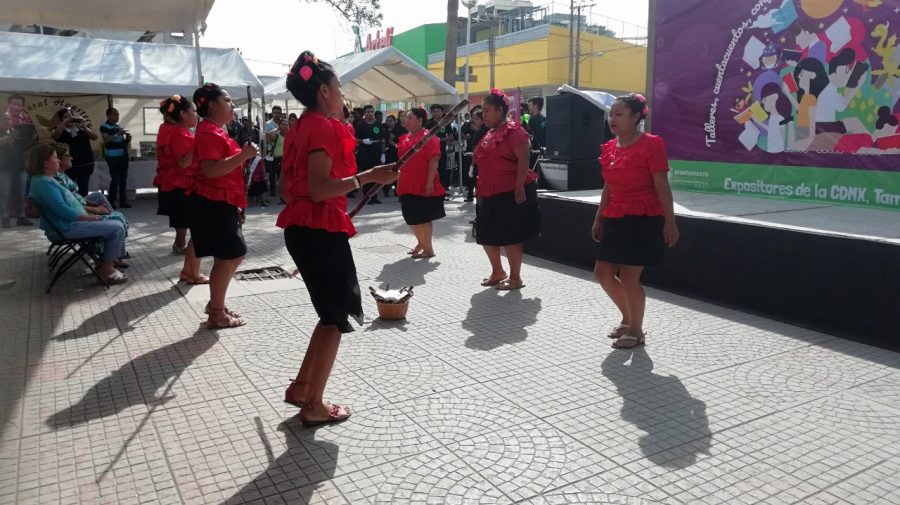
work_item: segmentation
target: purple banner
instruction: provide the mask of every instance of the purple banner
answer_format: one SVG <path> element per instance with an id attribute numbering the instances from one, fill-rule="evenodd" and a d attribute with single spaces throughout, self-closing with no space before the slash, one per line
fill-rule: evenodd
<path id="1" fill-rule="evenodd" d="M 900 0 L 658 0 L 653 94 L 653 130 L 665 138 L 671 159 L 764 165 L 786 165 L 900 172 Z"/>

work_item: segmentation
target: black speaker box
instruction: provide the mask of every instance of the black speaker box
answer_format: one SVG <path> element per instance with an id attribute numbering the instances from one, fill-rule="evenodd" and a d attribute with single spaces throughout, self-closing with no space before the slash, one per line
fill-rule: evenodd
<path id="1" fill-rule="evenodd" d="M 603 188 L 603 182 L 600 164 L 597 158 L 583 160 L 551 160 L 543 159 L 540 163 L 540 177 L 544 187 L 551 190 L 562 191 L 569 191 L 595 189 Z"/>
<path id="2" fill-rule="evenodd" d="M 580 160 L 595 159 L 599 156 L 601 144 L 611 136 L 607 129 L 605 112 L 580 96 L 571 94 L 563 94 L 547 97 L 546 158 L 553 160 Z"/>

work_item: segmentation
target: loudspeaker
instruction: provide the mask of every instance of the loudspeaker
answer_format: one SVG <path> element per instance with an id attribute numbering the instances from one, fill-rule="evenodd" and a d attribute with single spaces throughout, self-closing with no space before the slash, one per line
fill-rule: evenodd
<path id="1" fill-rule="evenodd" d="M 553 160 L 580 160 L 595 159 L 599 156 L 601 144 L 612 135 L 608 131 L 605 112 L 580 96 L 572 94 L 561 94 L 547 97 L 546 152 L 546 158 Z"/>
<path id="2" fill-rule="evenodd" d="M 569 161 L 563 160 L 550 160 L 544 159 L 540 161 L 540 174 L 544 186 L 551 190 L 564 191 L 599 189 L 603 187 L 603 181 L 599 161 L 595 158 L 591 159 Z"/>

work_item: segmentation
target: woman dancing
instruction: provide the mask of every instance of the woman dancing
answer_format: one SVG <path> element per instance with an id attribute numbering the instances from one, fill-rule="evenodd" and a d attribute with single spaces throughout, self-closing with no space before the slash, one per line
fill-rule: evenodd
<path id="1" fill-rule="evenodd" d="M 402 166 L 397 188 L 403 217 L 417 239 L 417 243 L 409 253 L 414 258 L 430 258 L 435 255 L 433 245 L 433 221 L 445 217 L 444 202 L 445 191 L 439 180 L 438 169 L 440 154 L 440 144 L 437 137 L 433 137 L 422 150 L 415 154 Z M 406 122 L 409 133 L 400 138 L 398 146 L 398 153 L 401 158 L 414 147 L 427 132 L 423 127 L 427 119 L 427 113 L 424 108 L 414 108 L 409 111 Z"/>
<path id="2" fill-rule="evenodd" d="M 200 273 L 200 260 L 196 255 L 192 240 L 187 240 L 190 213 L 189 204 L 189 195 L 193 187 L 194 174 L 191 169 L 194 152 L 194 136 L 190 129 L 197 126 L 198 121 L 196 107 L 190 99 L 176 94 L 160 102 L 160 110 L 165 120 L 159 127 L 157 139 L 157 155 L 158 161 L 157 174 L 153 182 L 158 188 L 158 208 L 157 215 L 169 216 L 169 227 L 175 229 L 176 235 L 172 248 L 174 255 L 186 255 L 180 275 L 180 280 L 192 285 L 209 283 L 209 278 Z"/>
<path id="3" fill-rule="evenodd" d="M 282 194 L 287 203 L 278 217 L 277 225 L 284 229 L 286 247 L 294 260 L 308 290 L 319 319 L 313 333 L 296 379 L 285 391 L 285 402 L 301 407 L 300 418 L 307 426 L 345 421 L 351 414 L 351 408 L 323 401 L 323 393 L 335 359 L 342 334 L 353 331 L 348 316 L 362 323 L 361 296 L 349 239 L 356 231 L 347 214 L 347 193 L 369 183 L 388 184 L 397 179 L 397 174 L 384 165 L 357 174 L 354 152 L 356 142 L 347 127 L 340 122 L 343 105 L 339 79 L 330 65 L 317 59 L 311 52 L 305 51 L 298 57 L 286 79 L 287 89 L 307 108 L 286 136 L 282 169 Z"/>
<path id="4" fill-rule="evenodd" d="M 675 221 L 672 192 L 667 178 L 668 162 L 663 140 L 658 136 L 642 132 L 637 128 L 649 112 L 645 98 L 637 93 L 617 98 L 610 111 L 609 127 L 616 137 L 603 145 L 600 160 L 605 183 L 592 231 L 593 239 L 598 243 L 594 273 L 596 278 L 622 315 L 621 321 L 607 336 L 614 339 L 613 348 L 631 348 L 644 343 L 643 323 L 646 298 L 640 279 L 644 267 L 662 263 L 665 246 L 673 247 L 679 239 L 679 232 Z"/>
<path id="5" fill-rule="evenodd" d="M 247 204 L 242 168 L 245 162 L 257 155 L 257 147 L 251 143 L 241 147 L 228 136 L 225 126 L 233 117 L 233 104 L 228 93 L 216 84 L 208 83 L 194 92 L 193 101 L 202 119 L 197 126 L 193 158 L 193 169 L 195 174 L 194 191 L 190 198 L 190 220 L 189 227 L 197 257 L 214 256 L 214 262 L 209 279 L 210 293 L 207 326 L 212 329 L 239 327 L 247 323 L 224 305 L 229 284 L 247 251 L 241 229 Z"/>

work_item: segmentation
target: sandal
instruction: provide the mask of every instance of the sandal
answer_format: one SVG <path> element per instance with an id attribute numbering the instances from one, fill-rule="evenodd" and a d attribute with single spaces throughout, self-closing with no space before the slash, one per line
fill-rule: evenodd
<path id="1" fill-rule="evenodd" d="M 232 311 L 226 307 L 223 309 L 225 313 L 231 317 L 236 318 L 241 318 L 241 315 L 237 313 Z M 209 303 L 205 306 L 204 313 L 208 315 L 209 315 L 211 310 L 210 307 Z"/>
<path id="2" fill-rule="evenodd" d="M 417 259 L 427 258 L 431 258 L 435 256 L 434 252 L 429 254 L 422 251 L 418 252 L 411 255 L 411 257 Z"/>
<path id="3" fill-rule="evenodd" d="M 495 278 L 491 277 L 483 279 L 480 286 L 486 287 L 490 287 L 495 286 L 505 281 L 507 277 L 505 275 L 501 278 Z"/>
<path id="4" fill-rule="evenodd" d="M 608 333 L 607 337 L 611 339 L 618 339 L 627 334 L 628 329 L 629 325 L 621 323 L 616 326 Z"/>
<path id="5" fill-rule="evenodd" d="M 130 267 L 130 264 L 120 259 L 118 259 L 113 262 L 114 266 L 118 269 L 125 269 Z"/>
<path id="6" fill-rule="evenodd" d="M 646 333 L 642 333 L 639 335 L 625 334 L 612 343 L 612 347 L 616 349 L 629 349 L 637 347 L 645 344 Z M 629 343 L 626 345 L 623 343 Z"/>
<path id="7" fill-rule="evenodd" d="M 176 255 L 185 255 L 187 247 L 185 246 L 178 246 L 177 244 L 173 244 L 172 249 L 173 254 Z"/>
<path id="8" fill-rule="evenodd" d="M 117 270 L 115 270 L 108 275 L 104 277 L 105 282 L 110 285 L 122 284 L 128 281 L 128 276 Z"/>
<path id="9" fill-rule="evenodd" d="M 295 387 L 299 385 L 296 381 L 291 381 L 291 383 L 286 390 L 285 393 L 284 403 L 295 406 L 302 409 L 304 402 L 297 401 L 293 399 L 293 391 Z"/>
<path id="10" fill-rule="evenodd" d="M 183 272 L 181 272 L 179 279 L 180 282 L 184 282 L 189 285 L 200 285 L 209 284 L 209 277 L 202 274 L 198 274 L 197 276 L 191 276 Z"/>
<path id="11" fill-rule="evenodd" d="M 302 423 L 305 427 L 313 427 L 328 424 L 339 423 L 347 420 L 352 414 L 350 408 L 336 404 L 331 404 L 331 407 L 329 411 L 329 416 L 327 419 L 319 420 L 312 420 L 304 419 L 301 412 L 300 418 Z"/>
<path id="12" fill-rule="evenodd" d="M 245 325 L 247 322 L 243 319 L 229 315 L 224 307 L 223 309 L 210 309 L 209 317 L 206 324 L 208 329 L 226 329 L 239 327 Z"/>
<path id="13" fill-rule="evenodd" d="M 495 289 L 501 291 L 517 290 L 525 287 L 525 283 L 513 284 L 507 279 L 502 281 L 495 286 Z"/>

